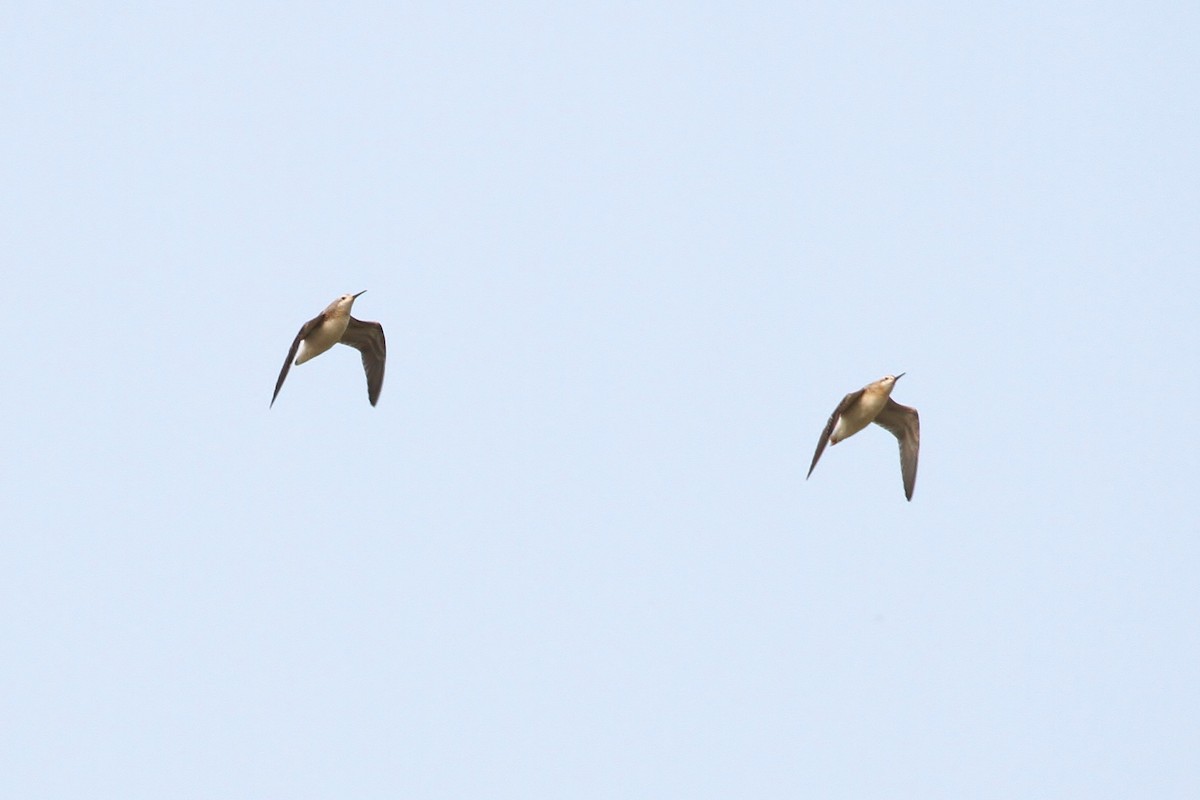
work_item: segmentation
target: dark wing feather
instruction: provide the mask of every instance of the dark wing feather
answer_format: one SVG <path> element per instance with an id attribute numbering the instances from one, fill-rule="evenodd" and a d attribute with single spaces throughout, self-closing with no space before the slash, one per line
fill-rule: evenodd
<path id="1" fill-rule="evenodd" d="M 386 357 L 386 342 L 382 326 L 377 322 L 365 322 L 351 317 L 340 343 L 359 349 L 367 381 L 369 400 L 372 406 L 376 405 L 380 394 L 384 377 Z"/>
<path id="2" fill-rule="evenodd" d="M 304 324 L 296 336 L 290 348 L 277 380 L 273 396 L 269 407 L 272 407 L 279 393 L 292 364 L 302 340 L 325 319 L 325 313 L 323 312 L 316 317 Z"/>
<path id="3" fill-rule="evenodd" d="M 864 389 L 860 389 L 845 396 L 832 413 L 821 435 L 808 472 L 806 481 L 810 476 L 828 443 L 830 437 L 841 414 L 862 396 Z"/>
<path id="4" fill-rule="evenodd" d="M 899 440 L 902 476 L 906 499 L 911 500 L 914 491 L 918 462 L 920 439 L 919 415 L 916 409 L 899 404 L 889 398 L 888 402 L 873 421 L 892 433 Z"/>

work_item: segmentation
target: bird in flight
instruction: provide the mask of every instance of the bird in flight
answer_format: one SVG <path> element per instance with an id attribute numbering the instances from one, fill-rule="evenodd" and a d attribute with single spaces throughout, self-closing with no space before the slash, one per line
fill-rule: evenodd
<path id="1" fill-rule="evenodd" d="M 332 302 L 326 309 L 303 325 L 294 339 L 278 377 L 271 403 L 273 405 L 293 363 L 299 365 L 325 352 L 339 343 L 353 347 L 360 351 L 367 382 L 368 397 L 372 406 L 376 405 L 383 383 L 386 355 L 386 344 L 382 326 L 377 322 L 360 321 L 349 315 L 355 299 L 367 290 L 355 294 L 344 294 Z"/>
<path id="2" fill-rule="evenodd" d="M 898 439 L 903 483 L 906 499 L 911 500 L 915 484 L 918 462 L 920 435 L 918 413 L 916 409 L 899 404 L 890 398 L 896 382 L 906 373 L 894 376 L 889 375 L 845 396 L 835 409 L 821 435 L 806 479 L 811 475 L 827 444 L 836 444 L 858 432 L 873 422 L 886 429 Z"/>

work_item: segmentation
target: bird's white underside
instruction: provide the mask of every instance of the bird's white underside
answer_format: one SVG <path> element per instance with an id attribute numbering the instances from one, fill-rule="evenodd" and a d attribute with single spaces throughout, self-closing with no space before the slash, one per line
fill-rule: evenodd
<path id="1" fill-rule="evenodd" d="M 300 349 L 294 363 L 299 365 L 325 352 L 341 340 L 349 321 L 349 315 L 344 315 L 339 318 L 327 319 L 316 329 L 311 332 L 301 343 Z"/>
<path id="2" fill-rule="evenodd" d="M 829 440 L 831 445 L 836 444 L 862 430 L 873 421 L 886 404 L 890 394 L 882 392 L 864 392 L 857 403 L 850 409 L 849 413 L 844 413 L 839 416 Z"/>

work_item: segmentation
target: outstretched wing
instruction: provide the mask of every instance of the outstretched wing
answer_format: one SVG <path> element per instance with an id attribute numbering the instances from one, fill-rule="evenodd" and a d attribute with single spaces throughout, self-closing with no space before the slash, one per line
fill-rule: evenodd
<path id="1" fill-rule="evenodd" d="M 863 395 L 864 389 L 860 389 L 845 396 L 832 413 L 821 435 L 806 478 L 810 477 L 812 472 L 828 443 L 830 437 L 840 416 Z"/>
<path id="2" fill-rule="evenodd" d="M 359 349 L 367 381 L 369 401 L 375 407 L 380 394 L 384 377 L 386 357 L 386 342 L 382 326 L 377 322 L 366 322 L 355 319 L 351 316 L 340 343 Z"/>
<path id="3" fill-rule="evenodd" d="M 906 499 L 911 501 L 915 484 L 918 462 L 920 438 L 919 416 L 916 409 L 902 405 L 889 398 L 888 402 L 873 421 L 892 433 L 899 441 L 902 476 Z"/>
<path id="4" fill-rule="evenodd" d="M 296 336 L 290 348 L 277 380 L 270 406 L 271 408 L 279 393 L 296 355 L 301 341 L 325 319 L 325 313 L 323 312 L 316 317 L 304 324 Z"/>

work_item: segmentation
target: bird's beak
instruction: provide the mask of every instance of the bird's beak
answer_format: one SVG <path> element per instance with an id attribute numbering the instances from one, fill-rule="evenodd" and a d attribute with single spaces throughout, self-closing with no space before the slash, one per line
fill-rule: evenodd
<path id="1" fill-rule="evenodd" d="M 356 298 L 367 291 L 368 290 L 364 290 L 352 295 L 352 300 Z"/>
<path id="2" fill-rule="evenodd" d="M 907 373 L 901 373 L 898 375 L 896 375 L 894 380 L 898 381 L 901 377 L 902 377 Z"/>

